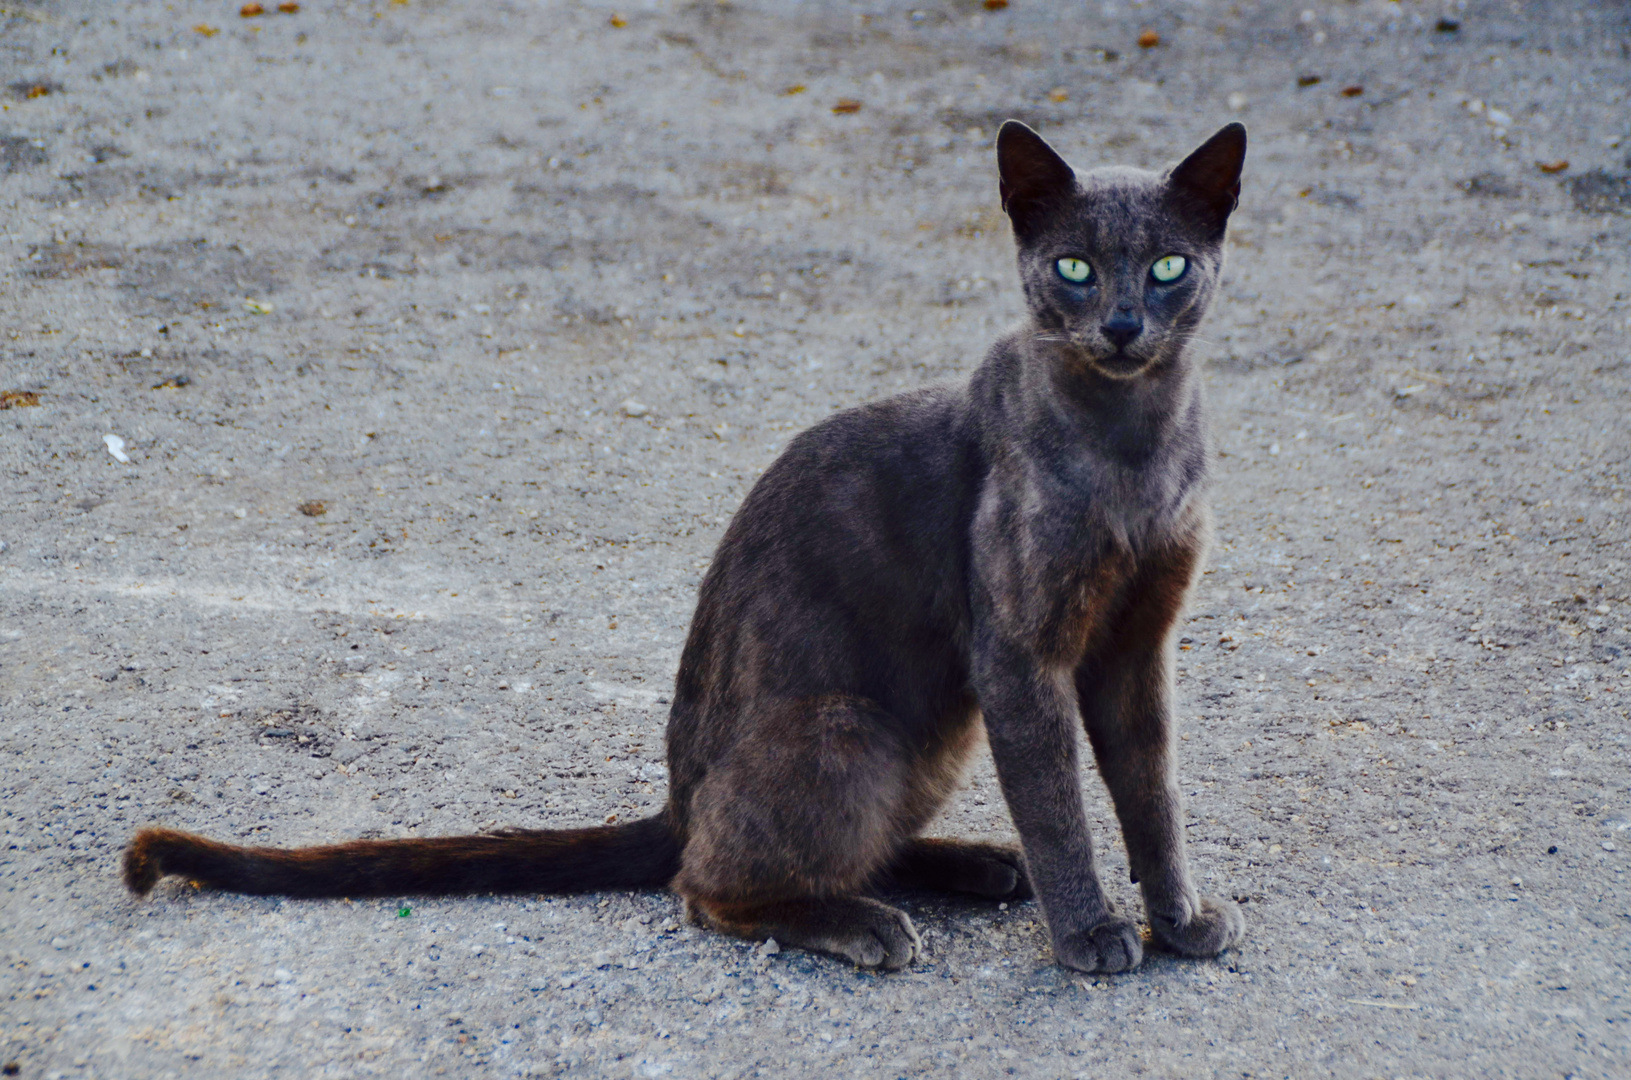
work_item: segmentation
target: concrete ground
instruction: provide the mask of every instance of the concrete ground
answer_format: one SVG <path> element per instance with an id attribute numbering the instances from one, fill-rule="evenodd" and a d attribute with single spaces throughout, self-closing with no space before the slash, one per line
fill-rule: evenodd
<path id="1" fill-rule="evenodd" d="M 1626 473 L 1631 447 L 1631 6 L 1598 2 L 1095 2 L 743 3 L 307 0 L 297 13 L 240 18 L 237 0 L 5 0 L 0 14 L 0 796 L 0 1060 L 19 1077 L 960 1076 L 1612 1077 L 1631 1073 L 1631 785 Z M 1217 445 L 1218 546 L 1185 628 L 1179 686 L 1192 857 L 1205 886 L 1246 904 L 1248 941 L 1213 963 L 1152 956 L 1136 974 L 1091 979 L 1054 967 L 1036 907 L 910 901 L 928 956 L 907 972 L 881 977 L 792 950 L 774 954 L 681 925 L 669 894 L 297 903 L 204 894 L 172 879 L 143 902 L 122 892 L 117 855 L 135 828 L 157 822 L 242 841 L 290 844 L 626 819 L 662 803 L 664 707 L 701 570 L 736 503 L 790 435 L 836 409 L 969 371 L 1020 306 L 991 162 L 994 129 L 1010 115 L 1035 124 L 1076 163 L 1166 164 L 1236 117 L 1253 139 L 1227 282 L 1202 342 Z M 1003 839 L 1012 832 L 984 756 L 936 832 Z M 1114 894 L 1138 910 L 1100 783 L 1084 777 Z"/>

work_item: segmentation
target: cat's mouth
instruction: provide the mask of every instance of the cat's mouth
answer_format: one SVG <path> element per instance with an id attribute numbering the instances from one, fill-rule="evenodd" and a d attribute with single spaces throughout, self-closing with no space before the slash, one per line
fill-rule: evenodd
<path id="1" fill-rule="evenodd" d="M 1134 350 L 1126 346 L 1114 347 L 1101 338 L 1078 332 L 1055 332 L 1038 335 L 1039 340 L 1059 343 L 1101 377 L 1119 380 L 1130 380 L 1138 377 L 1151 367 L 1158 357 L 1144 354 L 1143 350 Z"/>

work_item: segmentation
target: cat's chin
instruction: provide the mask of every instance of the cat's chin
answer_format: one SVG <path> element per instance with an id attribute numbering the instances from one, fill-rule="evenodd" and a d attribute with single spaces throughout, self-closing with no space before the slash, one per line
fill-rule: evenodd
<path id="1" fill-rule="evenodd" d="M 1086 354 L 1088 366 L 1098 375 L 1112 380 L 1129 381 L 1137 378 L 1150 369 L 1155 360 L 1132 355 L 1122 350 L 1102 356 L 1095 356 L 1090 353 Z"/>

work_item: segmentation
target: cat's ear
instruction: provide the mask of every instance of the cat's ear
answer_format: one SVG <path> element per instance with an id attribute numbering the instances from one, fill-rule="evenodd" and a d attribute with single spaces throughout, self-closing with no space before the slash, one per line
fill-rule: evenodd
<path id="1" fill-rule="evenodd" d="M 999 174 L 999 191 L 1003 208 L 1010 218 L 1017 234 L 1023 236 L 1033 230 L 1040 214 L 1075 191 L 1076 185 L 1074 171 L 1037 133 L 1024 124 L 1014 120 L 1008 120 L 1001 126 L 996 139 Z"/>
<path id="2" fill-rule="evenodd" d="M 1168 172 L 1168 184 L 1178 204 L 1206 226 L 1221 232 L 1238 201 L 1240 190 L 1240 178 L 1247 146 L 1246 129 L 1239 123 L 1229 123 Z"/>

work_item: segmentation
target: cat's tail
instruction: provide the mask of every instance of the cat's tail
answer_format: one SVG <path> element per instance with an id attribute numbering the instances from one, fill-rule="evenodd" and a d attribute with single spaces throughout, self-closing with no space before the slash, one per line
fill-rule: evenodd
<path id="1" fill-rule="evenodd" d="M 163 875 L 180 875 L 210 888 L 249 894 L 300 897 L 336 897 L 503 892 L 565 893 L 607 889 L 665 886 L 678 871 L 681 844 L 664 814 L 624 824 L 565 830 L 511 830 L 476 836 L 370 841 L 291 849 L 235 846 L 164 828 L 140 831 L 124 853 L 123 878 L 130 891 L 145 896 Z"/>

